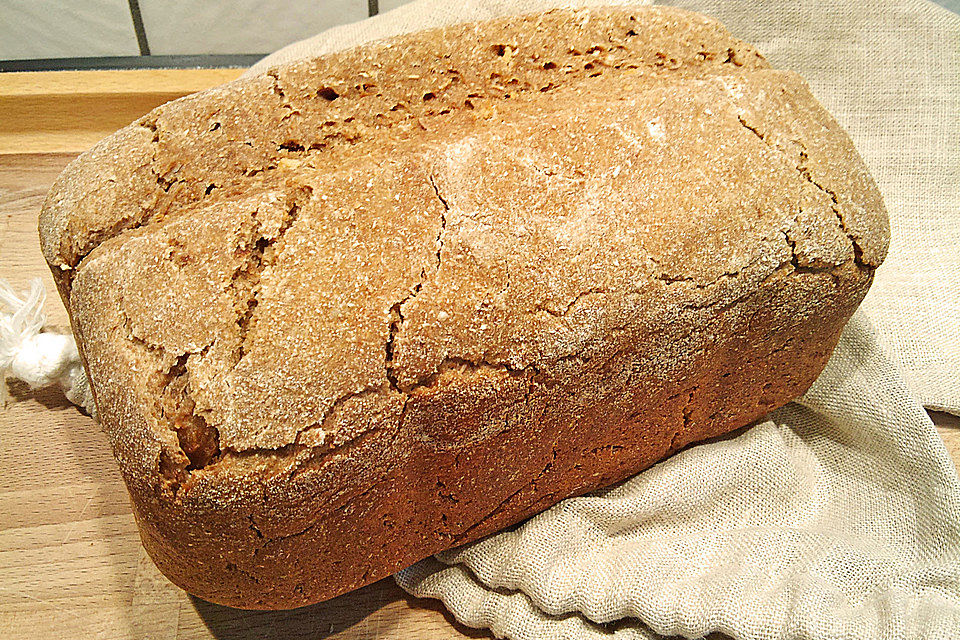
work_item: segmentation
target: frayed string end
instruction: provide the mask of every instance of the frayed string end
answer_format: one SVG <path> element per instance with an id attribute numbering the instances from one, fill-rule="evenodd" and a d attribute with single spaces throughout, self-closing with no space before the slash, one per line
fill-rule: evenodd
<path id="1" fill-rule="evenodd" d="M 0 403 L 7 404 L 6 378 L 20 379 L 34 389 L 58 383 L 71 402 L 86 409 L 91 415 L 95 415 L 95 409 L 87 378 L 82 366 L 73 336 L 43 331 L 45 319 L 43 308 L 46 298 L 46 291 L 40 278 L 31 280 L 28 290 L 19 295 L 4 280 L 0 279 Z"/>

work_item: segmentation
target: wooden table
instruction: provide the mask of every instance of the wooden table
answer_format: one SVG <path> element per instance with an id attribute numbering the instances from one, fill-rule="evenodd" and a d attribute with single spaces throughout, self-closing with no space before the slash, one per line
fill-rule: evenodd
<path id="1" fill-rule="evenodd" d="M 122 481 L 106 438 L 95 423 L 72 406 L 54 389 L 32 392 L 22 385 L 10 384 L 11 403 L 0 415 L 0 638 L 7 640 L 42 638 L 164 638 L 189 639 L 410 638 L 429 640 L 492 636 L 458 625 L 439 603 L 408 597 L 389 579 L 329 602 L 290 612 L 247 612 L 214 605 L 188 596 L 160 575 L 141 547 Z M 93 72 L 95 77 L 34 74 L 0 74 L 0 275 L 20 290 L 31 277 L 42 276 L 51 295 L 46 307 L 51 326 L 67 329 L 67 318 L 39 250 L 35 220 L 47 189 L 61 169 L 94 139 L 168 99 L 230 78 L 239 71 L 203 72 Z M 960 419 L 943 414 L 933 416 L 955 460 L 960 460 Z M 94 95 L 102 90 L 102 99 L 71 100 L 77 94 Z M 11 113 L 22 117 L 20 129 L 11 119 Z"/>

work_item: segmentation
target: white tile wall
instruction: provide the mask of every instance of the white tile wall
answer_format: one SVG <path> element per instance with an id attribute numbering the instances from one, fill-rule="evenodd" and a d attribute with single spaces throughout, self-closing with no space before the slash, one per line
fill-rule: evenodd
<path id="1" fill-rule="evenodd" d="M 263 53 L 270 52 L 292 41 L 311 36 L 331 26 L 361 19 L 367 16 L 367 0 L 139 0 L 150 49 L 152 54 L 202 54 Z M 114 56 L 136 56 L 139 52 L 127 0 L 0 0 L 0 60 L 40 58 Z M 380 13 L 386 12 L 411 0 L 378 0 Z M 960 0 L 935 0 L 939 5 L 960 13 Z"/>
<path id="2" fill-rule="evenodd" d="M 379 0 L 379 4 L 378 8 L 380 13 L 383 13 L 407 3 L 412 0 Z"/>
<path id="3" fill-rule="evenodd" d="M 960 0 L 933 0 L 938 4 L 956 13 L 960 13 Z"/>
<path id="4" fill-rule="evenodd" d="M 367 0 L 289 0 L 285 1 L 255 0 L 216 1 L 206 0 L 139 0 L 140 7 L 151 54 L 203 54 L 268 53 L 296 40 L 306 38 L 335 25 L 367 18 Z"/>
<path id="5" fill-rule="evenodd" d="M 139 51 L 128 6 L 127 0 L 1 0 L 0 5 L 0 60 L 97 56 L 114 56 L 137 55 Z"/>

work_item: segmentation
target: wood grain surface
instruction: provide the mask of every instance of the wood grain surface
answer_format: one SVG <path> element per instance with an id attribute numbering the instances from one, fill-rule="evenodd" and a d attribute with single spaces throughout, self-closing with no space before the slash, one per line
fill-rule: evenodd
<path id="1" fill-rule="evenodd" d="M 234 79 L 242 73 L 243 69 L 210 69 L 160 70 L 26 72 L 18 73 L 0 73 L 0 154 L 32 152 L 81 152 L 100 139 L 167 101 Z"/>
<path id="2" fill-rule="evenodd" d="M 124 487 L 104 433 L 53 389 L 32 392 L 23 385 L 10 384 L 11 402 L 0 414 L 0 639 L 54 638 L 289 639 L 349 638 L 433 640 L 493 636 L 458 625 L 439 603 L 408 597 L 389 579 L 325 603 L 289 612 L 246 612 L 210 604 L 187 595 L 162 577 L 142 550 Z M 20 290 L 32 277 L 41 276 L 52 294 L 55 288 L 40 253 L 36 229 L 36 217 L 50 183 L 76 153 L 0 154 L 0 275 Z M 0 109 L 0 144 L 20 139 L 22 148 L 82 148 L 100 133 L 85 131 L 71 139 L 67 128 L 31 144 L 29 130 L 10 137 L 7 113 Z M 946 414 L 932 414 L 955 461 L 960 460 L 960 419 Z M 53 293 L 46 306 L 50 325 L 66 330 L 69 322 L 59 299 Z M 128 109 L 152 108 L 156 95 L 146 102 L 120 103 L 121 124 L 141 115 Z"/>

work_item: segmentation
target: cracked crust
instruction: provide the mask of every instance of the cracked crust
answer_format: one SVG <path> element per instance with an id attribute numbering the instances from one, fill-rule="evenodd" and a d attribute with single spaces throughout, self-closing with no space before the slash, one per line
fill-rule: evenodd
<path id="1" fill-rule="evenodd" d="M 477 539 L 557 502 L 625 478 L 688 444 L 740 427 L 801 394 L 818 375 L 887 251 L 888 227 L 880 195 L 848 138 L 795 74 L 772 70 L 757 52 L 702 15 L 659 8 L 559 11 L 419 33 L 280 68 L 167 104 L 102 142 L 68 167 L 49 194 L 40 221 L 43 248 L 72 318 L 103 420 L 130 491 L 144 545 L 163 572 L 186 590 L 212 601 L 246 608 L 285 608 L 310 604 L 369 583 L 442 549 Z"/>

